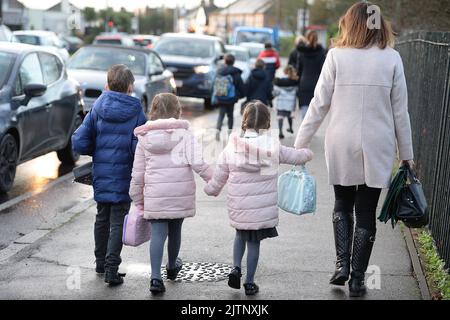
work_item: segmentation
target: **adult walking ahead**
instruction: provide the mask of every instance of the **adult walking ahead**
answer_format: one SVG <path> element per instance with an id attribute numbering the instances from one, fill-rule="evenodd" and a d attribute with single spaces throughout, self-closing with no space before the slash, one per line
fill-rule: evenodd
<path id="1" fill-rule="evenodd" d="M 296 148 L 303 148 L 307 146 L 328 112 L 330 120 L 325 139 L 326 159 L 330 184 L 334 186 L 335 202 L 333 221 L 337 259 L 335 272 L 329 283 L 342 286 L 348 280 L 351 262 L 351 278 L 349 284 L 350 296 L 361 296 L 365 294 L 364 275 L 368 265 L 376 234 L 376 209 L 381 190 L 389 187 L 392 169 L 398 153 L 400 159 L 413 165 L 413 152 L 410 121 L 408 111 L 407 90 L 402 61 L 398 52 L 393 49 L 394 35 L 389 24 L 381 16 L 381 26 L 371 29 L 367 27 L 369 2 L 354 4 L 340 21 L 340 34 L 333 49 L 329 51 L 320 76 L 310 108 L 300 128 L 295 144 Z M 356 213 L 356 227 L 353 229 L 353 208 Z"/>
<path id="2" fill-rule="evenodd" d="M 304 45 L 301 41 L 297 46 L 297 72 L 300 78 L 298 94 L 300 111 L 302 115 L 302 119 L 304 119 L 310 103 L 314 95 L 314 90 L 318 81 L 326 55 L 326 51 L 324 49 L 318 42 L 318 35 L 314 30 L 307 33 L 307 45 Z"/>

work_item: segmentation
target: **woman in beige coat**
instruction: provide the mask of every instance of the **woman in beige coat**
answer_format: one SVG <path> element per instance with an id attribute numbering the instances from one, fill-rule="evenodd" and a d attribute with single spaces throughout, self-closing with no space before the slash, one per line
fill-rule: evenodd
<path id="1" fill-rule="evenodd" d="M 350 276 L 350 264 L 352 270 L 349 284 L 350 296 L 362 296 L 366 291 L 364 284 L 364 275 L 368 265 L 376 233 L 376 209 L 382 188 L 389 187 L 392 170 L 397 157 L 412 165 L 413 153 L 410 122 L 408 111 L 407 90 L 401 57 L 393 48 L 394 36 L 389 24 L 381 16 L 378 27 L 376 17 L 368 15 L 368 2 L 354 4 L 340 21 L 340 34 L 334 45 L 328 54 L 306 117 L 301 126 L 295 144 L 295 148 L 304 148 L 308 146 L 312 138 L 327 114 L 330 120 L 325 139 L 325 152 L 330 184 L 334 186 L 335 196 L 335 204 L 333 220 L 337 259 L 335 273 L 329 283 L 343 286 Z M 356 227 L 353 229 L 353 211 L 355 207 Z"/>

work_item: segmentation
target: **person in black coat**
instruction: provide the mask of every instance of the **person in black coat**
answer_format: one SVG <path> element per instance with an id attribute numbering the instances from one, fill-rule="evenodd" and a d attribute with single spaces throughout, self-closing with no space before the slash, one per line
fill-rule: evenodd
<path id="1" fill-rule="evenodd" d="M 307 42 L 306 38 L 302 35 L 301 35 L 297 37 L 295 43 L 295 47 L 291 52 L 289 55 L 288 60 L 288 65 L 295 67 L 297 66 L 297 61 L 299 53 L 299 51 L 301 47 L 305 47 Z"/>
<path id="2" fill-rule="evenodd" d="M 303 117 L 304 118 L 307 112 L 310 102 L 314 96 L 314 91 L 320 75 L 321 73 L 322 67 L 326 57 L 326 51 L 318 42 L 318 37 L 316 32 L 310 31 L 307 36 L 308 44 L 306 47 L 301 45 L 297 47 L 298 52 L 297 67 L 297 72 L 300 77 L 298 96 L 300 109 Z"/>
<path id="3" fill-rule="evenodd" d="M 273 98 L 273 84 L 270 78 L 265 70 L 265 62 L 261 59 L 257 59 L 255 63 L 255 67 L 252 71 L 245 84 L 246 92 L 247 99 L 241 110 L 241 114 L 242 114 L 246 104 L 254 100 L 258 100 L 267 105 L 269 105 Z"/>
<path id="4" fill-rule="evenodd" d="M 231 75 L 236 92 L 236 94 L 233 100 L 229 102 L 218 102 L 219 111 L 219 115 L 217 125 L 218 134 L 216 135 L 216 139 L 219 140 L 221 130 L 225 116 L 227 114 L 228 122 L 228 129 L 231 130 L 233 129 L 233 124 L 234 120 L 233 116 L 235 103 L 241 98 L 245 97 L 245 87 L 241 75 L 242 71 L 234 66 L 235 58 L 232 54 L 226 54 L 224 58 L 225 66 L 221 68 L 218 72 L 219 76 L 224 76 Z"/>

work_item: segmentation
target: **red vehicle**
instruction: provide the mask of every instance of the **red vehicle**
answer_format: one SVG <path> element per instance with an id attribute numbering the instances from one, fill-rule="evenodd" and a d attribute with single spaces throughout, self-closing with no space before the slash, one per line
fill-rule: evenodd
<path id="1" fill-rule="evenodd" d="M 159 40 L 159 37 L 158 36 L 150 35 L 134 35 L 133 38 L 134 44 L 137 46 L 144 47 L 150 49 L 152 49 L 157 41 Z"/>

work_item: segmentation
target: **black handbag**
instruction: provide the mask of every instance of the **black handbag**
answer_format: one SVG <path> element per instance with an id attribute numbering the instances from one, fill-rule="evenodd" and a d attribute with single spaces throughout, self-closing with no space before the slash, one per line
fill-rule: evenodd
<path id="1" fill-rule="evenodd" d="M 88 185 L 92 185 L 93 183 L 92 168 L 92 162 L 90 162 L 78 167 L 73 169 L 74 181 L 75 182 Z"/>
<path id="2" fill-rule="evenodd" d="M 404 223 L 408 228 L 419 228 L 427 225 L 429 221 L 428 208 L 427 202 L 423 190 L 422 185 L 414 172 L 411 168 L 407 167 L 407 180 L 401 191 L 397 200 L 398 208 L 396 214 L 396 218 Z"/>

